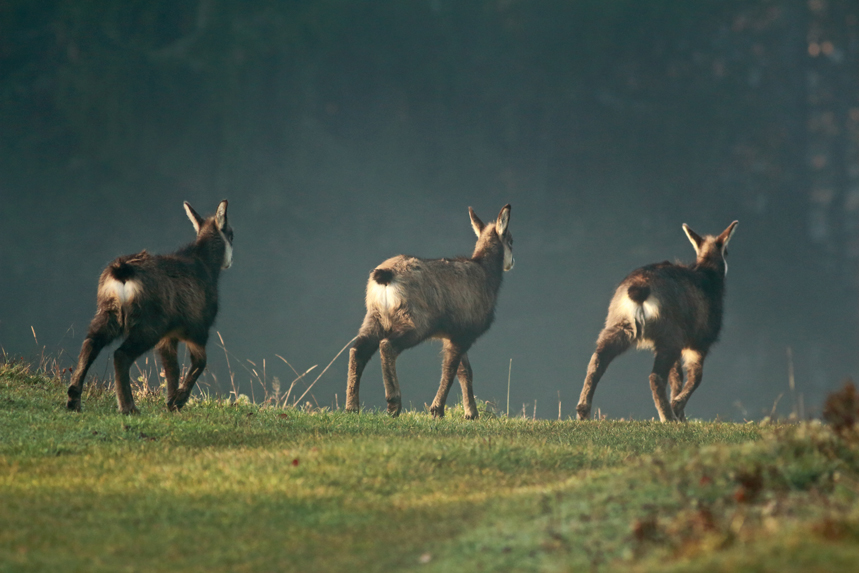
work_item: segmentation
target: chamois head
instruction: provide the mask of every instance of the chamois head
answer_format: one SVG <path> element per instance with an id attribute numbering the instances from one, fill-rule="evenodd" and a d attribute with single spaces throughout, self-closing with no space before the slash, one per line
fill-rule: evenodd
<path id="1" fill-rule="evenodd" d="M 487 225 L 482 222 L 470 206 L 469 210 L 472 226 L 479 240 L 476 250 L 487 247 L 492 243 L 497 241 L 502 245 L 504 253 L 503 264 L 503 270 L 508 271 L 512 269 L 515 263 L 512 250 L 513 246 L 513 239 L 508 227 L 510 217 L 511 205 L 507 204 L 501 210 L 495 222 Z"/>
<path id="2" fill-rule="evenodd" d="M 224 245 L 223 261 L 221 265 L 221 269 L 228 269 L 232 263 L 232 253 L 233 231 L 228 223 L 227 216 L 227 209 L 228 203 L 226 199 L 220 202 L 215 215 L 205 219 L 199 216 L 187 201 L 184 204 L 186 213 L 193 225 L 197 234 L 197 243 L 214 238 L 218 238 Z"/>
<path id="3" fill-rule="evenodd" d="M 685 223 L 682 225 L 683 229 L 696 251 L 697 257 L 697 265 L 714 267 L 726 276 L 728 267 L 726 259 L 728 254 L 727 247 L 730 240 L 738 224 L 738 221 L 734 221 L 718 236 L 707 235 L 702 237 L 697 234 Z"/>

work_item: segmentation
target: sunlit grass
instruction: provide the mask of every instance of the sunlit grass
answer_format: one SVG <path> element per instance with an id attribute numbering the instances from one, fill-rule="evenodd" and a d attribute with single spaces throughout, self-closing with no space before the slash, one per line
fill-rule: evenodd
<path id="1" fill-rule="evenodd" d="M 409 570 L 660 570 L 769 569 L 768 563 L 780 563 L 778 570 L 803 570 L 798 563 L 833 570 L 857 557 L 857 447 L 814 425 L 763 427 L 755 424 L 549 421 L 486 415 L 476 422 L 463 420 L 461 408 L 452 408 L 446 420 L 434 420 L 424 412 L 407 412 L 396 420 L 379 413 L 356 415 L 322 409 L 264 407 L 209 398 L 197 399 L 180 415 L 167 413 L 159 395 L 140 393 L 141 416 L 119 416 L 112 391 L 90 385 L 81 415 L 64 411 L 65 382 L 18 363 L 0 366 L 0 570 L 128 571 Z"/>

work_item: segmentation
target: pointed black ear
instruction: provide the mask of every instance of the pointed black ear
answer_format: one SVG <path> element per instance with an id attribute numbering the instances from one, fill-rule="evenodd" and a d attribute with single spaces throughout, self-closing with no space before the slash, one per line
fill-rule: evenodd
<path id="1" fill-rule="evenodd" d="M 186 213 L 189 219 L 192 223 L 195 229 L 195 232 L 199 234 L 200 229 L 204 221 L 191 206 L 186 200 L 184 206 Z"/>
<path id="2" fill-rule="evenodd" d="M 227 225 L 227 210 L 228 202 L 225 198 L 219 205 L 217 209 L 216 216 L 216 223 L 219 230 L 223 230 Z"/>
<path id="3" fill-rule="evenodd" d="M 496 225 L 496 231 L 499 237 L 502 237 L 506 231 L 509 223 L 510 214 L 511 210 L 511 205 L 507 203 L 501 210 L 497 218 Z"/>
<path id="4" fill-rule="evenodd" d="M 472 226 L 475 233 L 479 238 L 485 226 L 485 225 L 479 218 L 471 207 L 468 208 Z"/>
<path id="5" fill-rule="evenodd" d="M 724 248 L 727 246 L 732 236 L 735 231 L 739 221 L 735 221 L 730 224 L 728 228 L 719 235 L 718 240 L 720 240 Z"/>
<path id="6" fill-rule="evenodd" d="M 696 253 L 699 253 L 700 249 L 704 241 L 702 237 L 701 237 L 691 229 L 688 225 L 684 223 L 682 227 L 685 233 L 689 239 L 695 249 Z"/>

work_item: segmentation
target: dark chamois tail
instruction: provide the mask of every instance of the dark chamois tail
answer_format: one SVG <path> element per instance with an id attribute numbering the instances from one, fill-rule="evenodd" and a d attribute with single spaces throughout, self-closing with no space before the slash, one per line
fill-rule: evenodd
<path id="1" fill-rule="evenodd" d="M 637 304 L 642 304 L 650 296 L 651 288 L 645 284 L 634 284 L 629 287 L 627 292 L 630 299 Z"/>
<path id="2" fill-rule="evenodd" d="M 377 283 L 382 285 L 386 285 L 390 284 L 393 280 L 394 274 L 393 270 L 384 268 L 375 268 L 371 275 L 372 279 Z"/>
<path id="3" fill-rule="evenodd" d="M 110 264 L 109 268 L 111 276 L 115 279 L 123 283 L 133 278 L 138 273 L 133 263 L 138 263 L 143 259 L 149 258 L 150 255 L 144 250 L 137 254 L 125 256 L 119 258 Z"/>

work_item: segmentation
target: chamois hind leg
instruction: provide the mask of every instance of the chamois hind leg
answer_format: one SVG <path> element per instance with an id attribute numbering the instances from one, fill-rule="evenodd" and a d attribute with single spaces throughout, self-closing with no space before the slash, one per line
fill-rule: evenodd
<path id="1" fill-rule="evenodd" d="M 387 406 L 387 411 L 390 416 L 395 417 L 400 415 L 402 399 L 396 369 L 396 360 L 400 352 L 398 347 L 389 337 L 381 340 L 379 347 L 382 366 L 383 381 L 385 386 L 385 391 Z M 356 390 L 356 400 L 357 398 L 357 388 Z"/>
<path id="2" fill-rule="evenodd" d="M 159 338 L 149 333 L 138 331 L 132 331 L 128 337 L 114 353 L 115 373 L 115 382 L 119 411 L 124 414 L 139 414 L 138 410 L 134 403 L 129 372 L 131 366 L 138 357 L 153 347 L 158 342 Z"/>
<path id="3" fill-rule="evenodd" d="M 178 339 L 170 337 L 166 337 L 159 342 L 156 348 L 161 359 L 167 383 L 167 394 L 166 399 L 168 410 L 175 410 L 175 403 L 178 387 L 178 383 L 180 371 L 178 361 Z"/>
<path id="4" fill-rule="evenodd" d="M 452 341 L 445 339 L 443 349 L 442 372 L 439 389 L 430 409 L 434 418 L 439 418 L 444 417 L 446 400 L 454 378 L 460 366 L 461 360 L 467 348 Z"/>
<path id="5" fill-rule="evenodd" d="M 679 358 L 672 367 L 669 376 L 669 383 L 671 390 L 671 397 L 676 398 L 681 393 L 683 385 L 683 357 Z M 680 417 L 675 409 L 675 413 L 680 419 Z"/>
<path id="6" fill-rule="evenodd" d="M 359 395 L 360 380 L 367 363 L 379 347 L 380 337 L 377 333 L 379 328 L 377 323 L 368 315 L 359 331 L 358 337 L 350 350 L 348 373 L 345 411 L 352 412 L 358 412 L 360 408 Z"/>
<path id="7" fill-rule="evenodd" d="M 662 422 L 671 421 L 678 421 L 671 406 L 667 391 L 668 381 L 671 370 L 681 356 L 679 349 L 663 349 L 656 351 L 656 355 L 652 372 L 649 378 L 651 388 L 656 407 Z"/>
<path id="8" fill-rule="evenodd" d="M 683 355 L 687 372 L 687 381 L 681 392 L 675 393 L 671 402 L 672 408 L 675 414 L 680 421 L 686 421 L 685 412 L 685 406 L 692 394 L 697 388 L 701 382 L 703 370 L 703 364 L 706 354 L 702 352 L 689 349 L 685 349 Z"/>
<path id="9" fill-rule="evenodd" d="M 584 383 L 576 409 L 579 420 L 585 420 L 589 418 L 591 410 L 593 397 L 596 387 L 611 361 L 628 349 L 632 342 L 633 336 L 631 331 L 624 323 L 603 329 L 599 335 L 595 351 L 591 358 Z"/>
<path id="10" fill-rule="evenodd" d="M 73 411 L 81 411 L 81 397 L 86 374 L 94 361 L 105 346 L 117 338 L 121 332 L 121 328 L 114 314 L 105 312 L 99 311 L 92 320 L 88 330 L 87 336 L 82 345 L 78 361 L 67 392 L 68 397 L 67 408 Z"/>
<path id="11" fill-rule="evenodd" d="M 468 358 L 467 353 L 463 353 L 457 370 L 457 374 L 461 387 L 463 399 L 465 418 L 470 420 L 477 419 L 479 416 L 473 392 L 472 381 L 473 383 L 473 372 Z"/>
<path id="12" fill-rule="evenodd" d="M 191 364 L 177 392 L 174 407 L 176 411 L 181 410 L 187 402 L 197 380 L 205 368 L 207 363 L 207 357 L 205 347 L 205 342 L 200 343 L 188 341 L 185 341 L 190 356 Z"/>

